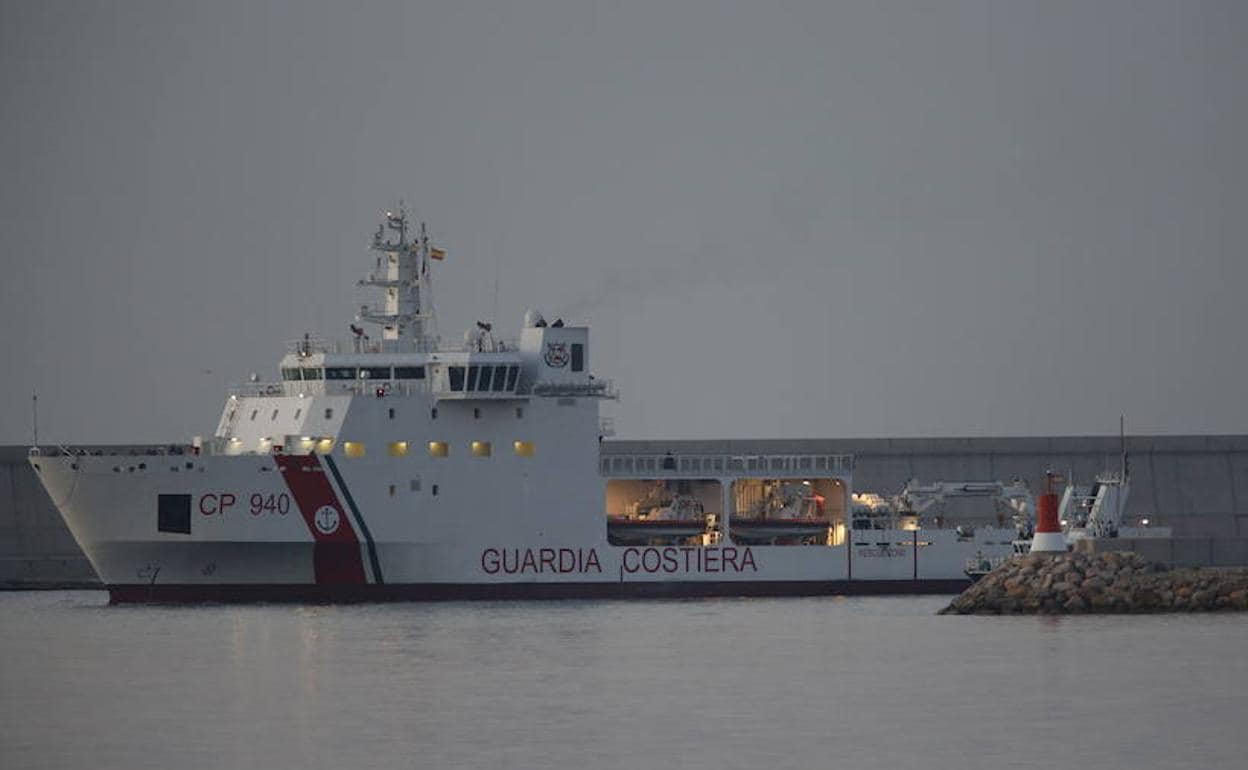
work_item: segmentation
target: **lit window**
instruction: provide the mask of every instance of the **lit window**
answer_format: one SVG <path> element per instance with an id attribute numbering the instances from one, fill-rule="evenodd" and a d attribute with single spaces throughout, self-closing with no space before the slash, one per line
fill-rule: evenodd
<path id="1" fill-rule="evenodd" d="M 492 453 L 492 447 L 490 442 L 486 441 L 473 441 L 471 444 L 471 452 L 473 456 L 480 457 L 489 457 Z"/>
<path id="2" fill-rule="evenodd" d="M 405 441 L 390 442 L 388 450 L 390 456 L 399 457 L 407 455 L 408 451 L 408 443 Z"/>
<path id="3" fill-rule="evenodd" d="M 327 438 L 323 438 L 316 442 L 316 450 L 318 454 L 327 455 L 331 453 L 333 449 L 334 443 L 333 439 Z"/>
<path id="4" fill-rule="evenodd" d="M 430 441 L 428 444 L 428 450 L 431 457 L 447 457 L 449 454 L 449 446 L 447 442 L 439 441 Z"/>
<path id="5" fill-rule="evenodd" d="M 513 442 L 513 449 L 516 455 L 524 457 L 530 457 L 535 455 L 535 445 L 533 442 L 517 440 Z"/>
<path id="6" fill-rule="evenodd" d="M 363 443 L 346 441 L 343 445 L 344 456 L 355 458 L 363 457 L 365 453 L 365 448 Z"/>

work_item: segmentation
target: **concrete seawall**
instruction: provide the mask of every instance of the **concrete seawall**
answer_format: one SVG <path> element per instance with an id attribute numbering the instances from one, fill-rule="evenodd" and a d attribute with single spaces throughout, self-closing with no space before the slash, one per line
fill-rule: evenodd
<path id="1" fill-rule="evenodd" d="M 789 453 L 855 454 L 854 486 L 857 490 L 896 493 L 910 478 L 933 481 L 1026 479 L 1033 490 L 1039 489 L 1046 469 L 1070 474 L 1084 483 L 1101 471 L 1118 467 L 1119 443 L 1117 436 L 1090 437 L 942 438 L 918 439 L 788 439 L 677 441 L 604 441 L 600 449 L 604 455 L 677 452 L 738 454 Z M 1131 521 L 1147 515 L 1153 523 L 1171 526 L 1177 539 L 1165 547 L 1154 541 L 1139 546 L 1144 557 L 1173 564 L 1219 564 L 1245 557 L 1244 546 L 1232 540 L 1248 537 L 1248 436 L 1128 436 L 1132 489 L 1125 516 Z M 94 574 L 27 463 L 27 446 L 0 447 L 0 586 L 30 587 L 95 581 Z M 958 503 L 957 515 L 967 518 L 986 518 L 990 513 L 981 500 Z M 144 453 L 145 446 L 92 447 L 94 450 Z M 1206 554 L 1207 561 L 1194 561 L 1199 554 Z"/>
<path id="2" fill-rule="evenodd" d="M 1135 553 L 1143 559 L 1173 567 L 1229 567 L 1248 566 L 1248 537 L 1218 537 L 1141 538 L 1098 539 L 1081 542 L 1076 550 L 1091 554 L 1123 551 Z"/>
<path id="3" fill-rule="evenodd" d="M 0 587 L 51 587 L 97 585 L 98 579 L 93 569 L 74 540 L 27 461 L 27 447 L 0 446 Z"/>

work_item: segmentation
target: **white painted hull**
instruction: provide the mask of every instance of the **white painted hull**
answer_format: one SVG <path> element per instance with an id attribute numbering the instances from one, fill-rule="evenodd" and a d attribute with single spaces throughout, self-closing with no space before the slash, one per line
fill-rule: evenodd
<path id="1" fill-rule="evenodd" d="M 979 530 L 975 539 L 960 540 L 952 530 L 874 530 L 853 532 L 853 545 L 811 545 L 621 546 L 608 543 L 606 520 L 595 507 L 564 516 L 592 523 L 577 537 L 512 527 L 430 525 L 397 503 L 367 495 L 369 469 L 313 455 L 282 461 L 269 455 L 230 457 L 157 456 L 35 458 L 31 461 L 101 579 L 118 600 L 366 599 L 695 595 L 953 591 L 968 581 L 962 571 L 967 557 L 1009 555 L 1012 531 Z M 329 485 L 343 542 L 320 540 L 289 479 L 294 473 L 315 477 Z M 157 532 L 157 500 L 160 495 L 190 495 L 190 533 Z M 451 519 L 466 512 L 448 511 Z"/>

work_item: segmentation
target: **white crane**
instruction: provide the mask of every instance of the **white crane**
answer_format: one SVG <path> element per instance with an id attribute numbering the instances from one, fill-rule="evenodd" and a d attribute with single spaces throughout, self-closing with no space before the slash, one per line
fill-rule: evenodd
<path id="1" fill-rule="evenodd" d="M 1034 498 L 1025 481 L 1018 479 L 1009 482 L 997 481 L 958 481 L 950 482 L 940 481 L 924 483 L 912 478 L 895 498 L 895 507 L 900 511 L 911 511 L 920 515 L 950 498 L 992 498 L 996 501 L 1002 503 L 1012 511 L 1012 517 L 1020 533 L 1029 530 L 1035 514 Z"/>

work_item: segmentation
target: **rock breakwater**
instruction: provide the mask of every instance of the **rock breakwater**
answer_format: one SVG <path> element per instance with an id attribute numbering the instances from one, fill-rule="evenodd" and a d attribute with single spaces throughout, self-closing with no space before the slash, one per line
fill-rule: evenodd
<path id="1" fill-rule="evenodd" d="M 1063 614 L 1189 612 L 1248 610 L 1248 569 L 1171 569 L 1128 552 L 1076 553 L 1036 554 L 1017 557 L 999 566 L 953 600 L 940 614 Z"/>

